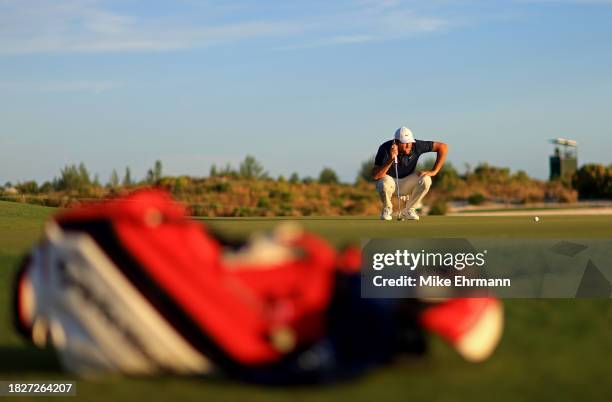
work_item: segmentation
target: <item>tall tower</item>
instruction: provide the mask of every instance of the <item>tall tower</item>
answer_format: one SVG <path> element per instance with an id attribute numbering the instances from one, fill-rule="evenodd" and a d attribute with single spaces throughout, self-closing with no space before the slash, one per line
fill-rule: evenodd
<path id="1" fill-rule="evenodd" d="M 565 179 L 569 179 L 577 169 L 577 141 L 563 138 L 557 138 L 549 141 L 555 145 L 554 154 L 550 156 L 550 173 L 549 180 Z"/>

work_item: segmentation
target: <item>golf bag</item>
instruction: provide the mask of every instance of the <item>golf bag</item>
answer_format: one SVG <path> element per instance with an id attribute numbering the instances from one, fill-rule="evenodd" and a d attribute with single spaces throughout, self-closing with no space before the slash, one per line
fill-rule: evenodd
<path id="1" fill-rule="evenodd" d="M 455 345 L 470 337 L 482 345 L 481 337 L 465 336 L 486 310 L 496 312 L 488 322 L 499 326 L 499 312 L 489 309 L 498 302 L 457 300 L 442 303 L 360 298 L 360 250 L 351 246 L 339 252 L 322 238 L 290 225 L 279 225 L 272 233 L 255 235 L 245 241 L 226 239 L 209 231 L 201 224 L 189 219 L 185 208 L 172 200 L 167 193 L 155 190 L 142 190 L 125 197 L 77 207 L 61 212 L 46 224 L 43 237 L 24 260 L 16 276 L 14 306 L 15 324 L 21 333 L 40 347 L 50 344 L 67 370 L 82 376 L 113 372 L 131 375 L 150 375 L 162 373 L 193 375 L 221 375 L 261 383 L 321 383 L 352 377 L 386 362 L 401 353 L 422 353 L 425 348 L 422 328 L 436 332 Z M 490 350 L 481 355 L 486 357 L 498 341 L 493 336 Z"/>

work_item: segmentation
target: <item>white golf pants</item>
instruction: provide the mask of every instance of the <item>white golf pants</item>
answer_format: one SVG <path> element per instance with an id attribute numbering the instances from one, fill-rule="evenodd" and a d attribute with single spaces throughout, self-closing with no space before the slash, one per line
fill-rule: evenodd
<path id="1" fill-rule="evenodd" d="M 420 208 L 422 205 L 421 201 L 429 190 L 432 182 L 430 175 L 419 178 L 417 173 L 414 173 L 406 177 L 399 179 L 400 196 L 408 196 L 408 201 L 404 204 L 406 208 Z M 386 174 L 384 177 L 376 182 L 376 188 L 381 198 L 384 207 L 393 208 L 391 199 L 397 194 L 396 185 L 396 179 Z"/>

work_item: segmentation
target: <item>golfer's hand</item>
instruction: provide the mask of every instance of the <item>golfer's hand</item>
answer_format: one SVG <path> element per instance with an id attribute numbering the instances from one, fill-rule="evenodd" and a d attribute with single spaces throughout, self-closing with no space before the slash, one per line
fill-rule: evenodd
<path id="1" fill-rule="evenodd" d="M 427 176 L 434 177 L 436 174 L 436 172 L 432 171 L 422 171 L 418 173 L 419 178 Z"/>
<path id="2" fill-rule="evenodd" d="M 395 161 L 398 155 L 398 148 L 396 144 L 393 144 L 390 149 L 390 157 L 392 161 Z"/>

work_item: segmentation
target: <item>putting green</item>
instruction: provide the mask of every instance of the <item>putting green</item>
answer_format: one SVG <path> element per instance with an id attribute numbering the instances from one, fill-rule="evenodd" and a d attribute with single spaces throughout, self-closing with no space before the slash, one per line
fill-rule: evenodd
<path id="1" fill-rule="evenodd" d="M 594 401 L 609 400 L 612 390 L 608 368 L 612 355 L 612 343 L 609 338 L 612 327 L 612 303 L 605 300 L 506 300 L 507 327 L 500 347 L 489 361 L 475 365 L 465 363 L 449 348 L 437 339 L 432 339 L 431 352 L 426 358 L 401 361 L 387 367 L 381 368 L 356 381 L 325 387 L 271 388 L 240 384 L 221 380 L 166 377 L 154 379 L 128 379 L 115 377 L 78 382 L 78 397 L 65 400 L 110 401 L 162 400 L 191 401 L 431 401 L 515 401 L 519 400 Z M 297 220 L 308 229 L 319 233 L 337 245 L 367 237 L 405 237 L 416 236 L 439 237 L 612 237 L 612 216 L 550 216 L 536 223 L 529 217 L 425 217 L 419 222 L 383 222 L 373 218 L 306 218 Z M 0 379 L 68 379 L 72 377 L 60 372 L 52 352 L 39 351 L 28 346 L 14 332 L 10 323 L 10 282 L 20 256 L 38 237 L 44 220 L 54 210 L 41 207 L 0 202 Z M 219 218 L 201 220 L 211 229 L 232 236 L 242 236 L 254 230 L 265 230 L 286 219 L 240 219 Z M 18 401 L 42 400 L 38 398 L 20 397 Z"/>

